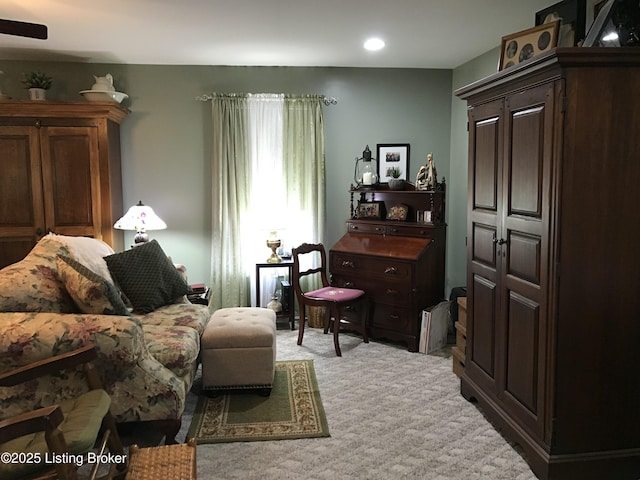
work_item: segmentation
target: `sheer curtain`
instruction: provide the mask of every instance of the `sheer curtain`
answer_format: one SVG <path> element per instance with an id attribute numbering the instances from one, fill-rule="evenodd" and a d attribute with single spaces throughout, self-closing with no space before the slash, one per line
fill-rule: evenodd
<path id="1" fill-rule="evenodd" d="M 303 242 L 317 242 L 323 240 L 325 195 L 324 142 L 322 96 L 213 94 L 212 99 L 213 137 L 212 160 L 212 283 L 214 308 L 251 305 L 255 298 L 254 289 L 255 264 L 264 262 L 271 252 L 265 245 L 269 230 L 278 230 L 286 252 Z M 263 298 L 260 303 L 264 306 L 273 293 L 277 276 L 286 273 L 278 269 L 263 269 L 261 273 Z"/>

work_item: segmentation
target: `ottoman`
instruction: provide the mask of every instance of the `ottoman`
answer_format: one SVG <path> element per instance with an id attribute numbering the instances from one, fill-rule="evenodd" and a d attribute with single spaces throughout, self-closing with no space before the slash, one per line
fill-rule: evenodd
<path id="1" fill-rule="evenodd" d="M 270 394 L 275 372 L 276 344 L 276 313 L 271 309 L 251 307 L 241 307 L 237 308 L 223 308 L 213 313 L 201 337 L 202 379 L 203 389 L 210 391 L 245 389 L 255 389 L 265 396 Z"/>

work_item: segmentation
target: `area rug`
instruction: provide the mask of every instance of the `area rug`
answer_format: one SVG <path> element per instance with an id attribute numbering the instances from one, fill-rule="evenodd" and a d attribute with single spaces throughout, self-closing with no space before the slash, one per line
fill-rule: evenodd
<path id="1" fill-rule="evenodd" d="M 198 444 L 209 443 L 240 442 L 325 437 L 330 436 L 327 422 L 318 387 L 312 360 L 276 361 L 274 384 L 271 395 L 266 397 L 251 393 L 230 393 L 211 398 L 204 395 L 199 396 L 187 438 L 196 438 Z"/>

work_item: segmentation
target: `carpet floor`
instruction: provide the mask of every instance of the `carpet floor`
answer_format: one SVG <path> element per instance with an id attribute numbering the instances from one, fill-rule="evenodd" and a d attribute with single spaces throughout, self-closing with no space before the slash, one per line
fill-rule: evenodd
<path id="1" fill-rule="evenodd" d="M 197 471 L 199 480 L 256 479 L 335 480 L 350 479 L 387 480 L 402 479 L 451 480 L 535 480 L 535 476 L 518 451 L 495 430 L 475 405 L 465 400 L 459 393 L 460 380 L 452 373 L 452 359 L 440 356 L 409 353 L 404 346 L 375 341 L 365 344 L 355 335 L 341 335 L 342 357 L 336 357 L 331 338 L 317 329 L 307 329 L 302 346 L 296 346 L 297 332 L 277 330 L 277 360 L 309 359 L 313 362 L 332 437 L 279 441 L 244 442 L 197 445 Z M 185 439 L 198 396 L 190 393 L 179 440 Z"/>

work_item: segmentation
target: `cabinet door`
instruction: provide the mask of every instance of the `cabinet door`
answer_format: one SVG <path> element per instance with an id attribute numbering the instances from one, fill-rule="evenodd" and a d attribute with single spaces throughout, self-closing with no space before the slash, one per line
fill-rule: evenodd
<path id="1" fill-rule="evenodd" d="M 547 346 L 547 323 L 549 224 L 551 190 L 551 172 L 554 132 L 554 85 L 548 84 L 508 97 L 505 102 L 505 142 L 504 147 L 502 217 L 497 253 L 500 257 L 500 297 L 503 337 L 499 348 L 505 353 L 498 378 L 502 401 L 506 409 L 533 433 L 540 438 L 543 432 Z"/>
<path id="2" fill-rule="evenodd" d="M 86 236 L 100 238 L 100 181 L 98 135 L 97 128 L 90 126 L 80 126 L 78 127 L 43 127 L 41 131 L 42 153 L 42 164 L 45 212 L 47 227 L 56 233 L 65 235 Z"/>
<path id="3" fill-rule="evenodd" d="M 20 260 L 31 250 L 45 230 L 44 214 L 42 196 L 42 183 L 40 161 L 40 142 L 37 128 L 22 126 L 2 126 L 0 130 L 0 190 L 1 194 L 0 209 L 0 268 Z"/>
<path id="4" fill-rule="evenodd" d="M 496 395 L 498 391 L 497 380 L 500 351 L 497 347 L 500 329 L 499 302 L 499 267 L 496 247 L 501 229 L 501 218 L 502 184 L 500 180 L 502 173 L 502 163 L 504 122 L 503 117 L 503 100 L 498 100 L 491 103 L 475 106 L 469 112 L 469 149 L 468 200 L 469 204 L 467 249 L 468 253 L 467 294 L 470 307 L 468 314 L 468 337 L 472 340 L 467 344 L 466 361 L 466 374 L 487 392 Z"/>

